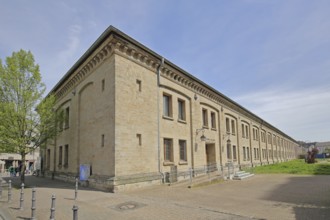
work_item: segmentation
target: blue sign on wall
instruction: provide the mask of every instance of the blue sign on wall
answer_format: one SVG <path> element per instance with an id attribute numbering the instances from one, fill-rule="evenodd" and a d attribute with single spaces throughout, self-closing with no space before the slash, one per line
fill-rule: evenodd
<path id="1" fill-rule="evenodd" d="M 80 181 L 84 181 L 88 180 L 88 178 L 90 175 L 90 165 L 88 164 L 81 164 L 80 167 L 79 172 L 80 170 L 79 175 Z"/>

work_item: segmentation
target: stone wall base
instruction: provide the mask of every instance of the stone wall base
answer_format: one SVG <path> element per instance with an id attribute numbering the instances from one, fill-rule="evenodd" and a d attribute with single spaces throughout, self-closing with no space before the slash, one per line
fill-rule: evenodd
<path id="1" fill-rule="evenodd" d="M 141 173 L 143 174 L 138 174 L 123 176 L 114 176 L 116 177 L 107 176 L 93 175 L 89 177 L 86 181 L 78 181 L 81 186 L 94 188 L 111 192 L 116 192 L 127 191 L 144 187 L 154 185 L 159 185 L 163 183 L 163 176 L 158 173 Z M 47 178 L 51 178 L 67 182 L 75 183 L 76 178 L 78 178 L 78 174 L 74 173 L 67 173 L 46 171 L 45 170 L 44 175 Z"/>

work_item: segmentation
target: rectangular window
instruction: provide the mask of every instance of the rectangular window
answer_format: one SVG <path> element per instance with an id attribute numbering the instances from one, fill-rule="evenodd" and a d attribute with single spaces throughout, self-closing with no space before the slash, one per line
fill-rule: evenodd
<path id="1" fill-rule="evenodd" d="M 59 114 L 59 118 L 58 127 L 59 131 L 62 131 L 63 129 L 63 122 L 64 120 L 62 119 L 66 119 L 63 117 L 65 117 L 64 112 L 65 111 L 61 110 L 57 113 Z"/>
<path id="2" fill-rule="evenodd" d="M 103 133 L 101 136 L 101 147 L 104 147 L 105 143 L 105 136 Z"/>
<path id="3" fill-rule="evenodd" d="M 268 143 L 271 144 L 271 135 L 272 134 L 268 133 Z"/>
<path id="4" fill-rule="evenodd" d="M 172 117 L 172 97 L 169 95 L 164 94 L 163 97 L 163 115 L 167 117 Z"/>
<path id="5" fill-rule="evenodd" d="M 140 80 L 136 80 L 137 85 L 137 89 L 140 93 L 142 90 L 142 81 Z"/>
<path id="6" fill-rule="evenodd" d="M 246 126 L 246 134 L 245 132 L 246 135 L 247 140 L 249 137 L 249 133 L 248 126 Z"/>
<path id="7" fill-rule="evenodd" d="M 46 163 L 47 161 L 47 169 L 50 169 L 50 159 L 51 151 L 49 148 L 47 151 Z"/>
<path id="8" fill-rule="evenodd" d="M 229 144 L 227 144 L 227 159 L 232 159 L 231 149 L 231 145 Z"/>
<path id="9" fill-rule="evenodd" d="M 103 79 L 102 82 L 102 87 L 101 85 L 102 93 L 104 91 L 105 87 L 105 79 Z"/>
<path id="10" fill-rule="evenodd" d="M 244 124 L 241 125 L 242 131 L 242 138 L 245 138 L 245 128 Z"/>
<path id="11" fill-rule="evenodd" d="M 233 149 L 233 160 L 236 160 L 237 159 L 236 152 L 236 146 L 234 144 Z"/>
<path id="12" fill-rule="evenodd" d="M 247 148 L 243 147 L 243 160 L 246 160 L 246 149 Z"/>
<path id="13" fill-rule="evenodd" d="M 184 121 L 186 120 L 185 107 L 185 101 L 180 99 L 178 99 L 178 119 Z"/>
<path id="14" fill-rule="evenodd" d="M 69 124 L 70 114 L 70 109 L 68 106 L 65 110 L 64 123 L 65 129 L 69 128 Z"/>
<path id="15" fill-rule="evenodd" d="M 235 135 L 236 134 L 235 121 L 233 120 L 231 120 L 231 122 L 232 134 Z"/>
<path id="16" fill-rule="evenodd" d="M 248 146 L 247 148 L 247 158 L 249 161 L 250 157 L 250 151 Z"/>
<path id="17" fill-rule="evenodd" d="M 59 148 L 59 158 L 58 165 L 62 165 L 62 158 L 63 148 L 61 145 Z"/>
<path id="18" fill-rule="evenodd" d="M 64 153 L 64 166 L 67 167 L 68 167 L 68 163 L 69 159 L 68 161 L 69 150 L 68 147 L 70 146 L 66 145 L 65 144 Z"/>
<path id="19" fill-rule="evenodd" d="M 173 162 L 173 143 L 172 139 L 164 139 L 164 161 L 167 162 Z"/>
<path id="20" fill-rule="evenodd" d="M 204 127 L 208 127 L 208 114 L 207 109 L 202 109 L 203 125 Z"/>
<path id="21" fill-rule="evenodd" d="M 186 141 L 184 140 L 179 140 L 180 156 L 180 161 L 182 161 L 186 162 L 187 160 L 187 156 L 186 145 Z"/>
<path id="22" fill-rule="evenodd" d="M 260 130 L 256 129 L 256 140 L 259 140 L 259 131 Z"/>
<path id="23" fill-rule="evenodd" d="M 142 135 L 140 134 L 135 135 L 137 136 L 138 141 L 138 145 L 141 146 L 142 146 Z"/>
<path id="24" fill-rule="evenodd" d="M 230 134 L 230 122 L 229 118 L 226 118 L 226 133 L 229 134 Z"/>
<path id="25" fill-rule="evenodd" d="M 260 153 L 258 147 L 257 150 L 257 159 L 260 159 Z"/>
<path id="26" fill-rule="evenodd" d="M 211 112 L 211 128 L 216 129 L 216 116 L 215 112 Z"/>

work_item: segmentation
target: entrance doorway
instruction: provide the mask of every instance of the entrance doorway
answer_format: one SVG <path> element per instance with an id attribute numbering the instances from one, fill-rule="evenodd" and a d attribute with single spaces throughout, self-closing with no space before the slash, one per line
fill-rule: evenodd
<path id="1" fill-rule="evenodd" d="M 206 157 L 207 171 L 210 172 L 216 171 L 217 169 L 216 159 L 215 144 L 206 144 L 205 147 Z"/>

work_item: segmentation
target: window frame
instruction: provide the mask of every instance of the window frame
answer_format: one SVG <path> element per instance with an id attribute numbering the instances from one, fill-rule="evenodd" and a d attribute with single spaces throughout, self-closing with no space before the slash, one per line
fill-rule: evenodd
<path id="1" fill-rule="evenodd" d="M 202 119 L 203 127 L 208 128 L 208 110 L 206 108 L 202 108 Z"/>
<path id="2" fill-rule="evenodd" d="M 163 93 L 163 117 L 168 118 L 173 118 L 172 103 L 172 96 L 166 93 Z"/>
<path id="3" fill-rule="evenodd" d="M 211 112 L 211 128 L 215 130 L 217 129 L 216 123 L 217 125 L 216 120 L 216 113 L 212 111 Z"/>
<path id="4" fill-rule="evenodd" d="M 167 163 L 174 163 L 173 146 L 173 139 L 168 138 L 164 138 L 163 140 L 164 154 L 164 162 Z"/>
<path id="5" fill-rule="evenodd" d="M 63 154 L 63 146 L 59 146 L 59 153 L 58 162 L 58 166 L 62 166 Z"/>
<path id="6" fill-rule="evenodd" d="M 187 141 L 185 140 L 179 140 L 179 154 L 180 162 L 188 163 L 187 162 Z"/>
<path id="7" fill-rule="evenodd" d="M 64 167 L 68 167 L 68 166 L 69 158 L 68 160 L 69 154 L 69 145 L 68 144 L 64 146 Z"/>
<path id="8" fill-rule="evenodd" d="M 178 98 L 178 120 L 181 121 L 186 121 L 186 109 L 185 100 Z"/>

